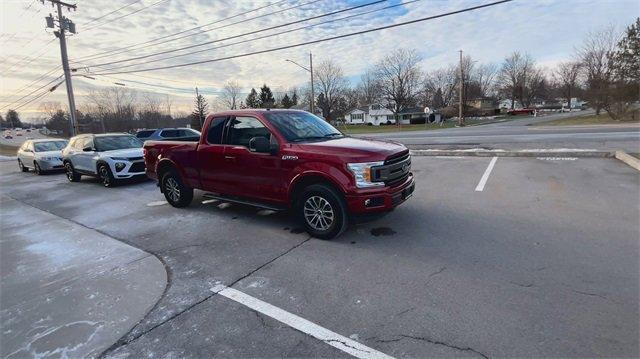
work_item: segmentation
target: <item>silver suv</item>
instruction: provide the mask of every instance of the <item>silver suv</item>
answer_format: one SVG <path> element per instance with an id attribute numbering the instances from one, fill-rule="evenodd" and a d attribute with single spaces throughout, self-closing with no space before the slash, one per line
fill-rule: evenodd
<path id="1" fill-rule="evenodd" d="M 142 142 L 134 136 L 127 134 L 113 133 L 115 134 L 84 134 L 71 138 L 66 148 L 62 152 L 66 174 L 69 181 L 76 182 L 84 175 L 99 177 L 105 187 L 113 187 L 119 180 L 145 176 L 145 167 L 143 157 Z"/>

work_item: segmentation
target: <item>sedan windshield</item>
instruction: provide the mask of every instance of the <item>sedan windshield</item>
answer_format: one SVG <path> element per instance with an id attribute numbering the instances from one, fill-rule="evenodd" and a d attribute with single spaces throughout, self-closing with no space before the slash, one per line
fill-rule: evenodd
<path id="1" fill-rule="evenodd" d="M 124 135 L 122 136 L 103 136 L 95 137 L 94 143 L 95 145 L 96 151 L 107 151 L 123 149 L 134 148 L 142 148 L 143 142 L 133 136 L 129 135 Z"/>
<path id="2" fill-rule="evenodd" d="M 37 152 L 42 152 L 53 151 L 62 150 L 67 145 L 67 141 L 48 141 L 46 142 L 34 142 L 34 151 Z"/>
<path id="3" fill-rule="evenodd" d="M 293 142 L 314 141 L 343 137 L 344 135 L 330 124 L 324 120 L 312 114 L 305 112 L 273 112 L 264 114 L 267 118 L 279 131 L 288 141 Z"/>

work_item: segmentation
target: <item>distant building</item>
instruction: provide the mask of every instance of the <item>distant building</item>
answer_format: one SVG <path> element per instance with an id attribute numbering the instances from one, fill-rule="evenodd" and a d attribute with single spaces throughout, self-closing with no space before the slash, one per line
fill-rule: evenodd
<path id="1" fill-rule="evenodd" d="M 515 109 L 519 109 L 523 108 L 522 104 L 519 101 L 515 100 L 507 99 L 503 99 L 498 102 L 498 108 L 501 110 L 507 110 L 512 109 L 512 103 L 514 104 L 513 108 Z"/>
<path id="2" fill-rule="evenodd" d="M 488 97 L 480 97 L 467 101 L 467 106 L 474 108 L 481 115 L 494 115 L 499 107 L 498 108 L 498 103 L 494 98 Z"/>
<path id="3" fill-rule="evenodd" d="M 348 124 L 369 124 L 377 126 L 381 124 L 395 123 L 393 112 L 379 104 L 372 104 L 370 105 L 356 108 L 348 112 L 345 116 L 345 122 Z"/>

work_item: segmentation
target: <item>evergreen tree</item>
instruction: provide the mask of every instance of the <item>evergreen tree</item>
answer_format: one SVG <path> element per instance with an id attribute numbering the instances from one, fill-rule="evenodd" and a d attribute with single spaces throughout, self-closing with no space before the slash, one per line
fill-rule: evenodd
<path id="1" fill-rule="evenodd" d="M 260 104 L 256 90 L 253 87 L 251 90 L 245 101 L 245 104 L 247 108 L 259 108 Z"/>
<path id="2" fill-rule="evenodd" d="M 199 131 L 201 130 L 205 119 L 208 112 L 208 104 L 206 100 L 202 94 L 197 94 L 195 101 L 195 107 L 191 117 L 191 127 Z"/>
<path id="3" fill-rule="evenodd" d="M 260 92 L 260 94 L 259 99 L 261 108 L 270 108 L 274 107 L 275 103 L 275 100 L 272 93 L 271 89 L 265 84 L 261 87 Z"/>
<path id="4" fill-rule="evenodd" d="M 610 61 L 614 79 L 620 81 L 625 81 L 637 83 L 640 83 L 640 18 L 637 18 L 635 22 L 628 27 L 624 36 L 617 44 L 617 48 L 610 56 Z"/>
<path id="5" fill-rule="evenodd" d="M 282 108 L 289 108 L 293 106 L 293 102 L 292 101 L 289 97 L 288 94 L 285 93 L 284 97 L 282 98 L 281 103 Z"/>
<path id="6" fill-rule="evenodd" d="M 294 106 L 298 105 L 298 99 L 297 92 L 295 89 L 291 98 L 292 106 Z"/>
<path id="7" fill-rule="evenodd" d="M 18 114 L 17 111 L 11 109 L 7 111 L 6 116 L 5 116 L 8 127 L 22 127 L 22 124 Z"/>

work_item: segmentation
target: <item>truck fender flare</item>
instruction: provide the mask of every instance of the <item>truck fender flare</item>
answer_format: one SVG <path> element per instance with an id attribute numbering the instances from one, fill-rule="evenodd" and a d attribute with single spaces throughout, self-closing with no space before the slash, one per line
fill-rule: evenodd
<path id="1" fill-rule="evenodd" d="M 287 195 L 288 203 L 293 204 L 295 194 L 294 191 L 298 190 L 298 186 L 306 180 L 308 179 L 312 179 L 311 183 L 325 182 L 331 185 L 343 195 L 346 193 L 345 189 L 340 185 L 339 181 L 338 181 L 325 173 L 317 171 L 307 171 L 296 174 L 292 179 L 289 186 Z"/>
<path id="2" fill-rule="evenodd" d="M 158 179 L 159 184 L 162 180 L 162 176 L 161 172 L 165 172 L 165 168 L 169 168 L 175 170 L 180 176 L 184 183 L 186 177 L 183 171 L 180 166 L 178 166 L 175 162 L 168 158 L 162 158 L 157 162 L 156 167 L 156 172 Z M 162 190 L 162 185 L 161 188 Z"/>

